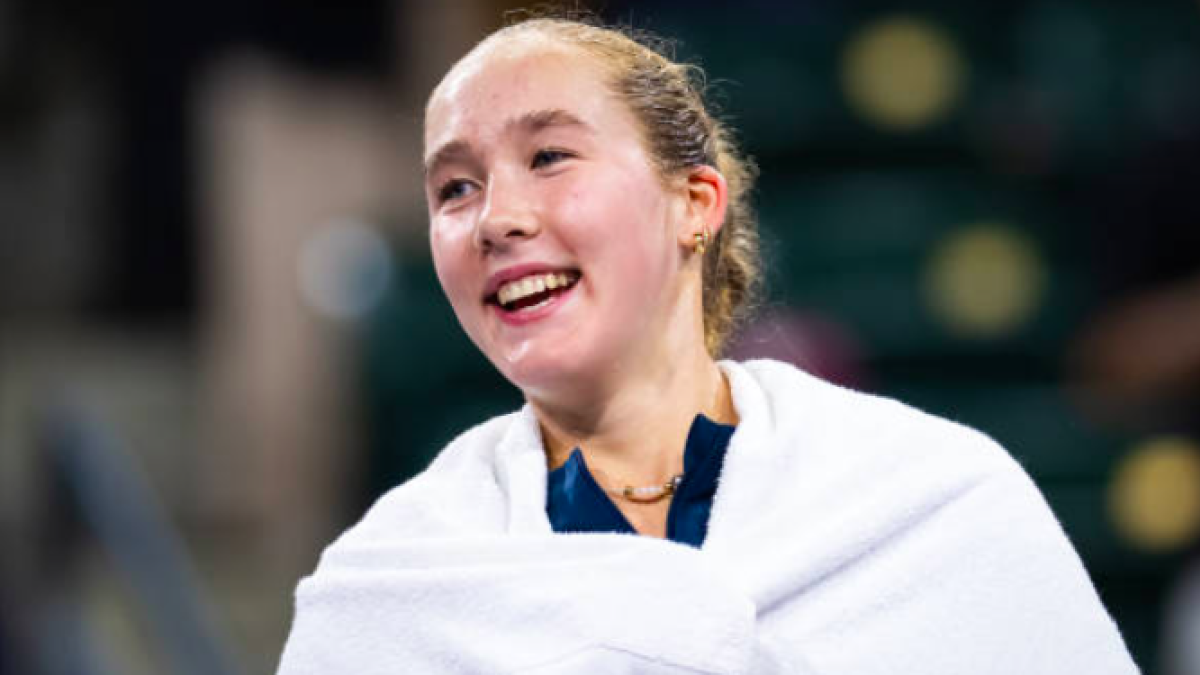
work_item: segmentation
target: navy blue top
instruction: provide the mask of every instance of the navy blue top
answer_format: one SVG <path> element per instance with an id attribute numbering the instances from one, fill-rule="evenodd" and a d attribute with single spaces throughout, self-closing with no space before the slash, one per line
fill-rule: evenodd
<path id="1" fill-rule="evenodd" d="M 668 511 L 666 537 L 673 541 L 699 547 L 706 537 L 709 518 L 720 472 L 729 442 L 736 427 L 714 422 L 702 415 L 696 415 L 689 431 L 684 452 L 684 475 L 674 494 Z M 580 449 L 575 448 L 564 466 L 549 472 L 547 486 L 547 514 L 555 532 L 637 533 L 591 474 Z"/>

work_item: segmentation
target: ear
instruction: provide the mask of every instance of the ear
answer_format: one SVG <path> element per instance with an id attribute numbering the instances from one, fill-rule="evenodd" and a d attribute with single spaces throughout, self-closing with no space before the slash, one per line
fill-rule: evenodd
<path id="1" fill-rule="evenodd" d="M 727 207 L 728 189 L 724 176 L 712 166 L 702 165 L 690 169 L 686 179 L 686 191 L 687 207 L 686 216 L 680 224 L 677 232 L 679 243 L 686 248 L 691 248 L 695 245 L 696 235 L 706 230 L 710 235 L 715 236 L 723 224 Z"/>

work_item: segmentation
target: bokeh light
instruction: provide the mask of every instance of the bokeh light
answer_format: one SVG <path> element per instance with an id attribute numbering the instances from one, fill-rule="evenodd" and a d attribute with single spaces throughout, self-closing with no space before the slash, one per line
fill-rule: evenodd
<path id="1" fill-rule="evenodd" d="M 1018 231 L 1002 224 L 982 223 L 963 228 L 942 241 L 935 249 L 925 271 L 925 298 L 930 312 L 954 335 L 976 338 L 997 338 L 1012 334 L 1024 327 L 1035 314 L 1043 299 L 1047 279 L 1046 264 L 1034 242 Z"/>
<path id="2" fill-rule="evenodd" d="M 843 52 L 841 77 L 844 94 L 851 108 L 867 122 L 890 131 L 909 131 L 930 125 L 944 119 L 959 100 L 966 77 L 967 67 L 953 42 L 940 28 L 925 20 L 903 16 L 898 16 L 877 21 L 863 29 L 848 42 Z"/>
<path id="3" fill-rule="evenodd" d="M 306 240 L 301 250 L 298 262 L 298 278 L 301 296 L 309 307 L 325 318 L 340 321 L 352 321 L 362 318 L 378 305 L 391 280 L 393 262 L 391 253 L 385 240 L 375 229 L 358 220 L 334 220 L 317 231 Z"/>
<path id="4" fill-rule="evenodd" d="M 1117 466 L 1109 487 L 1108 500 L 1110 515 L 1119 534 L 1133 546 L 1151 552 L 1164 552 L 1179 548 L 1193 541 L 1200 532 L 1200 443 L 1183 436 L 1162 436 L 1149 439 L 1133 449 Z"/>

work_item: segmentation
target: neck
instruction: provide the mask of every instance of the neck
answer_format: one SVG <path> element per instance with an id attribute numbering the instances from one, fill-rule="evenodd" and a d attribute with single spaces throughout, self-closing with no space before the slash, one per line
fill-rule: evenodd
<path id="1" fill-rule="evenodd" d="M 540 422 L 550 467 L 557 467 L 565 462 L 575 447 L 581 448 L 591 470 L 604 485 L 635 484 L 656 484 L 683 471 L 684 440 L 696 415 L 700 413 L 722 423 L 737 423 L 727 383 L 720 369 L 701 344 L 691 341 L 698 349 L 656 360 L 660 367 L 638 370 L 635 376 L 623 377 L 617 382 L 591 388 L 596 395 L 586 402 L 575 401 L 571 406 L 556 406 L 545 401 L 529 400 Z"/>

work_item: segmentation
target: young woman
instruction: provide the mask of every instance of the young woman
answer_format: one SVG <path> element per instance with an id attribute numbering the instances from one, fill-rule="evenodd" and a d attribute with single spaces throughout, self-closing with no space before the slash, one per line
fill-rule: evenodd
<path id="1" fill-rule="evenodd" d="M 716 362 L 722 344 L 755 285 L 757 240 L 748 198 L 753 171 L 706 108 L 695 71 L 619 31 L 564 20 L 534 19 L 495 32 L 457 64 L 434 91 L 425 112 L 426 178 L 431 245 L 439 279 L 466 333 L 528 401 L 521 411 L 484 423 L 457 438 L 422 475 L 386 495 L 359 523 L 325 551 L 317 571 L 298 587 L 295 619 L 280 673 L 1063 673 L 1129 673 L 1137 671 L 1072 548 L 1031 481 L 1001 447 L 977 432 L 888 401 L 834 387 L 778 362 Z"/>

